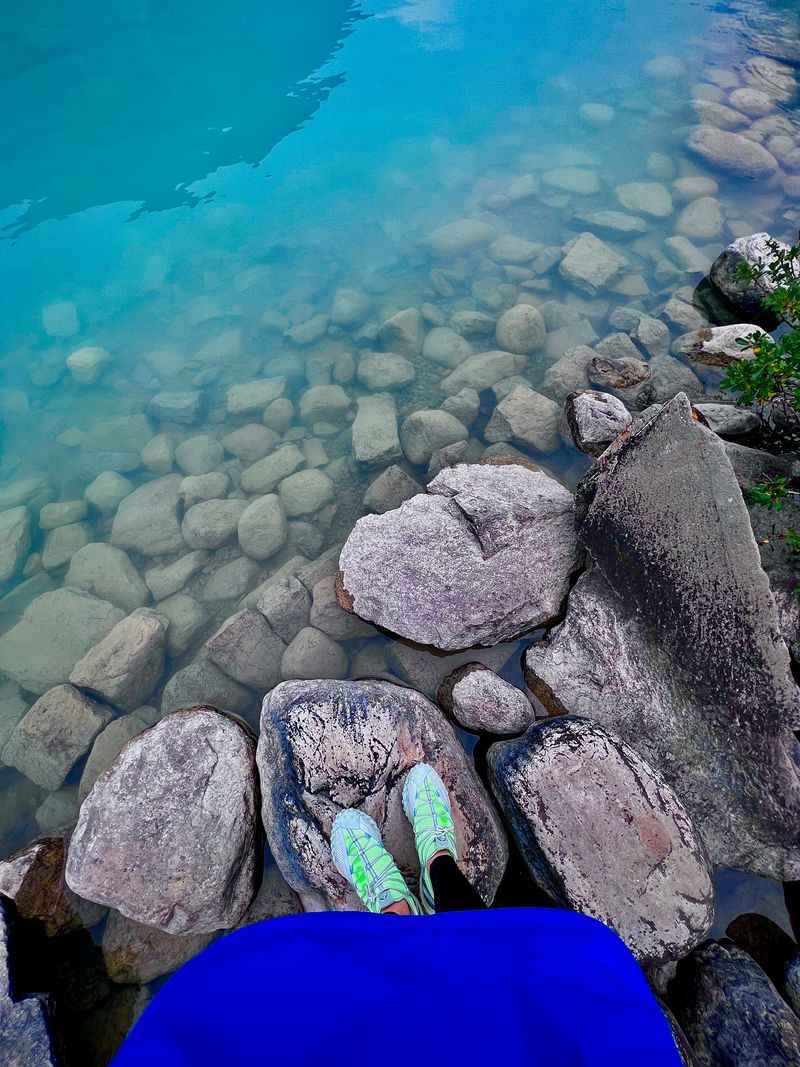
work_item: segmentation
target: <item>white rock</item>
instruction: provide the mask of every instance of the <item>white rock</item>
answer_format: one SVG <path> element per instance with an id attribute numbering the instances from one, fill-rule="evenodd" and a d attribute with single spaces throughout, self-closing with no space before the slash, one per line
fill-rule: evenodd
<path id="1" fill-rule="evenodd" d="M 95 382 L 111 359 L 110 353 L 101 347 L 93 346 L 87 346 L 73 352 L 67 357 L 66 365 L 72 376 L 78 382 L 84 384 L 90 384 Z"/>
<path id="2" fill-rule="evenodd" d="M 593 195 L 599 192 L 601 187 L 599 179 L 595 170 L 575 167 L 564 167 L 547 170 L 542 176 L 544 183 L 554 189 L 579 195 Z"/>
<path id="3" fill-rule="evenodd" d="M 683 210 L 679 216 L 676 225 L 679 232 L 688 238 L 703 241 L 709 241 L 721 234 L 724 223 L 724 219 L 719 201 L 713 197 L 703 197 L 689 203 Z"/>

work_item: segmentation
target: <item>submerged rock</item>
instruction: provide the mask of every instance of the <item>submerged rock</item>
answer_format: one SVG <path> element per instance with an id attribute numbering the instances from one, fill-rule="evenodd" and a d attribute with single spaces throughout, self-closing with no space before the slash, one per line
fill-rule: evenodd
<path id="1" fill-rule="evenodd" d="M 356 524 L 341 553 L 338 591 L 342 605 L 374 624 L 411 641 L 449 651 L 499 643 L 526 633 L 556 616 L 568 588 L 570 576 L 582 563 L 574 532 L 571 494 L 545 473 L 514 463 L 493 462 L 445 468 L 430 484 L 427 491 L 385 515 L 364 517 Z"/>
<path id="2" fill-rule="evenodd" d="M 527 683 L 550 710 L 593 717 L 621 738 L 662 773 L 692 815 L 714 863 L 781 879 L 800 878 L 800 791 L 794 732 L 800 722 L 800 708 L 778 617 L 742 497 L 722 441 L 693 418 L 685 396 L 679 396 L 653 416 L 638 423 L 602 456 L 580 485 L 578 531 L 599 569 L 584 577 L 572 591 L 566 619 L 545 644 L 530 648 L 525 659 Z"/>
<path id="3" fill-rule="evenodd" d="M 564 256 L 559 267 L 561 276 L 579 290 L 594 296 L 622 271 L 629 263 L 628 259 L 591 233 L 586 232 L 579 235 L 563 247 Z"/>
<path id="4" fill-rule="evenodd" d="M 747 954 L 727 940 L 710 941 L 696 949 L 679 964 L 677 978 L 671 985 L 670 1004 L 701 1065 L 740 1064 L 750 1067 L 793 1067 L 800 1059 L 800 1020 L 780 997 L 764 972 Z"/>
<path id="5" fill-rule="evenodd" d="M 503 679 L 482 663 L 472 662 L 458 668 L 446 677 L 438 689 L 437 702 L 460 726 L 469 731 L 492 734 L 502 736 L 522 733 L 535 722 L 535 712 L 529 700 L 521 690 Z"/>
<path id="6" fill-rule="evenodd" d="M 467 440 L 468 432 L 463 423 L 454 416 L 442 410 L 418 410 L 409 415 L 404 421 L 400 429 L 400 442 L 407 459 L 414 465 L 427 465 L 434 452 L 451 444 Z"/>
<path id="7" fill-rule="evenodd" d="M 688 148 L 719 169 L 737 175 L 752 178 L 769 178 L 778 168 L 778 163 L 774 156 L 761 145 L 738 133 L 724 131 L 708 125 L 700 125 L 692 129 L 686 142 Z"/>
<path id="8" fill-rule="evenodd" d="M 230 928 L 239 922 L 255 896 L 259 836 L 254 742 L 250 733 L 232 719 L 207 706 L 195 706 L 165 717 L 154 727 L 130 741 L 96 783 L 83 805 L 70 843 L 66 869 L 67 885 L 82 897 L 114 907 L 126 917 L 170 933 L 200 933 Z"/>
<path id="9" fill-rule="evenodd" d="M 485 431 L 485 439 L 490 442 L 510 441 L 539 453 L 548 454 L 556 451 L 560 444 L 558 430 L 558 405 L 551 399 L 525 385 L 520 385 L 501 401 L 495 409 Z"/>
<path id="10" fill-rule="evenodd" d="M 352 436 L 353 454 L 356 461 L 367 467 L 383 466 L 401 458 L 402 454 L 398 431 L 395 401 L 389 393 L 381 393 L 357 398 L 357 414 L 352 426 Z"/>
<path id="11" fill-rule="evenodd" d="M 335 814 L 347 807 L 361 807 L 379 823 L 385 845 L 412 884 L 418 880 L 419 865 L 411 827 L 402 811 L 402 790 L 405 772 L 420 761 L 431 763 L 442 777 L 451 797 L 460 867 L 484 899 L 491 902 L 505 868 L 507 847 L 499 819 L 466 753 L 439 709 L 419 693 L 384 681 L 339 682 L 326 680 L 286 682 L 275 688 L 264 700 L 258 749 L 258 761 L 263 793 L 263 818 L 271 850 L 285 879 L 300 895 L 306 908 L 332 907 L 338 910 L 361 909 L 357 896 L 332 865 L 329 840 Z"/>
<path id="12" fill-rule="evenodd" d="M 488 224 L 474 219 L 466 218 L 448 223 L 431 232 L 425 240 L 425 245 L 434 256 L 442 258 L 452 258 L 488 243 L 495 237 L 496 230 Z"/>
<path id="13" fill-rule="evenodd" d="M 107 702 L 125 711 L 132 711 L 143 705 L 158 683 L 164 668 L 166 621 L 148 609 L 139 609 L 118 623 L 106 637 L 89 651 L 75 666 L 70 674 L 72 684 L 88 690 Z"/>
<path id="14" fill-rule="evenodd" d="M 82 589 L 103 600 L 108 601 L 129 612 L 145 605 L 151 599 L 148 587 L 124 551 L 102 542 L 94 542 L 84 546 L 73 555 L 64 581 L 65 585 Z"/>
<path id="15" fill-rule="evenodd" d="M 544 345 L 546 333 L 544 321 L 541 313 L 535 306 L 519 303 L 504 313 L 497 322 L 496 339 L 500 350 L 525 355 L 530 355 L 540 350 Z"/>
<path id="16" fill-rule="evenodd" d="M 272 629 L 264 616 L 258 610 L 246 609 L 229 618 L 209 640 L 207 646 L 209 659 L 230 677 L 244 685 L 257 689 L 266 690 L 277 684 L 281 676 L 280 672 L 281 660 L 286 647 L 285 643 Z"/>
<path id="17" fill-rule="evenodd" d="M 112 544 L 122 549 L 135 551 L 145 556 L 156 556 L 182 552 L 185 548 L 179 516 L 181 475 L 175 473 L 140 486 L 121 500 L 115 516 L 110 538 Z"/>
<path id="18" fill-rule="evenodd" d="M 424 491 L 422 486 L 417 482 L 400 467 L 393 465 L 381 473 L 370 485 L 364 497 L 363 502 L 365 509 L 381 514 L 399 507 L 402 503 L 415 495 Z"/>
<path id="19" fill-rule="evenodd" d="M 533 727 L 520 739 L 493 744 L 488 755 L 491 781 L 535 881 L 559 904 L 593 916 L 617 931 L 643 966 L 678 960 L 705 936 L 714 918 L 714 893 L 709 860 L 702 842 L 684 806 L 659 774 L 632 750 L 595 723 L 567 715 Z"/>
<path id="20" fill-rule="evenodd" d="M 467 358 L 454 370 L 441 381 L 442 390 L 449 397 L 453 397 L 465 389 L 473 390 L 477 393 L 490 388 L 503 379 L 522 372 L 526 368 L 528 360 L 523 355 L 500 351 L 491 351 L 476 354 Z"/>
<path id="21" fill-rule="evenodd" d="M 737 344 L 737 340 L 753 335 L 769 337 L 764 330 L 754 324 L 734 324 L 724 326 L 703 328 L 698 331 L 695 340 L 687 354 L 690 361 L 698 366 L 723 370 L 738 360 L 753 358 L 753 349 Z"/>
<path id="22" fill-rule="evenodd" d="M 22 566 L 30 547 L 30 515 L 27 507 L 19 506 L 0 513 L 0 583 L 5 582 L 12 578 Z"/>

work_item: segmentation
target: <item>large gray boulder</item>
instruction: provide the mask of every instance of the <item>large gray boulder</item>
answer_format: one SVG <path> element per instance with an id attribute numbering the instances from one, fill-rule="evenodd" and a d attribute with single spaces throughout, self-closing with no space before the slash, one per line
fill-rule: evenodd
<path id="1" fill-rule="evenodd" d="M 766 275 L 757 282 L 742 281 L 737 277 L 740 264 L 756 267 L 761 263 L 765 267 L 771 266 L 777 258 L 768 243 L 774 240 L 768 232 L 759 232 L 736 239 L 722 251 L 712 265 L 709 276 L 712 285 L 740 312 L 747 318 L 757 317 L 763 313 L 763 300 L 765 293 L 775 288 L 774 282 Z M 789 248 L 784 242 L 776 241 L 779 248 L 785 251 Z"/>
<path id="2" fill-rule="evenodd" d="M 527 683 L 551 711 L 567 711 L 596 719 L 630 745 L 665 777 L 685 804 L 702 835 L 714 863 L 785 880 L 800 877 L 800 792 L 794 731 L 800 723 L 800 708 L 777 612 L 740 491 L 722 441 L 693 418 L 686 396 L 678 396 L 650 418 L 645 417 L 599 459 L 579 487 L 577 514 L 579 533 L 599 569 L 582 579 L 571 593 L 567 617 L 545 643 L 531 648 L 525 657 Z"/>
<path id="3" fill-rule="evenodd" d="M 342 550 L 337 590 L 342 606 L 378 626 L 410 641 L 448 651 L 497 644 L 528 632 L 558 615 L 572 575 L 583 559 L 574 534 L 571 493 L 542 471 L 520 463 L 495 461 L 473 465 L 460 464 L 442 471 L 428 486 L 428 490 L 385 515 L 370 515 L 359 520 Z"/>
<path id="4" fill-rule="evenodd" d="M 75 685 L 87 690 L 124 711 L 132 711 L 143 705 L 158 683 L 164 668 L 167 624 L 163 618 L 148 609 L 139 609 L 117 624 L 107 636 L 87 653 L 75 666 L 70 675 L 70 681 Z"/>
<path id="5" fill-rule="evenodd" d="M 41 594 L 28 605 L 20 621 L 0 637 L 0 670 L 16 681 L 27 691 L 38 694 L 67 681 L 74 666 L 95 644 L 102 640 L 126 614 L 117 607 L 82 590 L 66 586 Z"/>
<path id="6" fill-rule="evenodd" d="M 333 866 L 329 842 L 333 819 L 342 808 L 360 807 L 377 821 L 385 844 L 413 888 L 417 883 L 420 870 L 411 827 L 402 810 L 402 790 L 405 772 L 420 761 L 435 766 L 451 795 L 460 867 L 487 903 L 493 899 L 507 860 L 507 845 L 497 814 L 464 749 L 439 709 L 418 692 L 386 682 L 313 680 L 284 682 L 267 695 L 263 704 L 258 754 L 263 800 L 262 814 L 271 850 L 285 879 L 300 895 L 306 909 L 326 907 L 342 910 L 362 908 L 356 894 Z"/>
<path id="7" fill-rule="evenodd" d="M 617 931 L 643 965 L 657 965 L 681 958 L 707 934 L 714 917 L 714 894 L 711 869 L 706 850 L 684 806 L 659 774 L 630 748 L 594 722 L 566 715 L 532 727 L 521 738 L 492 745 L 488 757 L 491 782 L 535 880 L 558 904 L 592 915 Z"/>
<path id="8" fill-rule="evenodd" d="M 68 853 L 65 877 L 70 888 L 81 897 L 114 907 L 126 917 L 171 933 L 199 933 L 235 927 L 248 908 L 257 890 L 256 873 L 260 858 L 254 740 L 242 725 L 213 708 L 200 705 L 172 714 L 130 741 L 99 779 L 82 805 Z"/>
<path id="9" fill-rule="evenodd" d="M 750 1067 L 794 1067 L 800 1060 L 800 1020 L 778 994 L 768 977 L 748 954 L 728 940 L 710 941 L 696 949 L 679 964 L 677 979 L 671 985 L 670 1004 L 692 1048 L 699 1067 L 715 1067 L 729 1064 Z"/>

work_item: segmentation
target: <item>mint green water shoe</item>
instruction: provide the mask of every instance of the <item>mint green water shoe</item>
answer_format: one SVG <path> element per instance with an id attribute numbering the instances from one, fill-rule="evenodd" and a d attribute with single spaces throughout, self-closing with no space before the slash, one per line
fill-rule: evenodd
<path id="1" fill-rule="evenodd" d="M 450 799 L 445 786 L 438 774 L 430 765 L 422 763 L 413 767 L 407 774 L 403 789 L 403 806 L 407 817 L 413 826 L 421 868 L 420 881 L 420 897 L 423 908 L 429 915 L 435 911 L 434 895 L 428 868 L 429 862 L 437 852 L 446 851 L 457 861 L 457 855 Z"/>
<path id="2" fill-rule="evenodd" d="M 421 913 L 420 905 L 409 889 L 393 858 L 383 846 L 378 827 L 374 820 L 364 812 L 357 809 L 345 809 L 336 816 L 332 829 L 331 848 L 334 863 L 338 871 L 353 887 L 364 905 L 370 912 L 379 913 L 391 905 L 401 901 L 407 901 L 413 915 Z"/>

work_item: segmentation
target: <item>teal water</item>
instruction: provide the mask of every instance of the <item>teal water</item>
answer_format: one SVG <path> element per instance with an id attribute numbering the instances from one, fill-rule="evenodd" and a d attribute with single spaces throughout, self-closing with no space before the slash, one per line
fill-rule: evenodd
<path id="1" fill-rule="evenodd" d="M 621 211 L 615 188 L 622 183 L 701 175 L 717 181 L 723 224 L 720 234 L 695 241 L 708 263 L 731 238 L 765 228 L 785 238 L 798 229 L 798 199 L 789 170 L 767 183 L 731 177 L 691 155 L 685 147 L 694 98 L 727 101 L 725 77 L 759 51 L 789 57 L 797 27 L 793 10 L 750 0 L 727 5 L 705 0 L 624 0 L 588 6 L 583 0 L 363 0 L 307 0 L 302 6 L 244 0 L 228 10 L 212 3 L 47 3 L 0 14 L 0 116 L 5 134 L 0 186 L 0 416 L 0 493 L 4 502 L 30 504 L 34 533 L 28 556 L 0 592 L 0 638 L 41 590 L 64 584 L 66 562 L 44 571 L 36 512 L 47 500 L 77 500 L 101 471 L 115 468 L 137 486 L 154 476 L 136 459 L 119 458 L 143 447 L 116 418 L 144 413 L 161 390 L 200 389 L 204 414 L 191 426 L 150 424 L 151 434 L 223 436 L 248 420 L 226 414 L 228 387 L 289 370 L 291 399 L 330 376 L 330 362 L 377 347 L 376 328 L 398 309 L 423 307 L 427 327 L 472 308 L 494 317 L 519 299 L 549 307 L 548 330 L 579 323 L 599 339 L 615 330 L 608 320 L 616 307 L 632 305 L 657 317 L 675 292 L 689 293 L 701 276 L 662 260 L 663 241 L 675 234 L 681 202 L 667 218 L 644 215 L 645 229 L 633 239 L 599 234 L 631 259 L 629 271 L 592 297 L 574 292 L 553 269 L 538 273 L 475 253 L 456 264 L 434 264 L 423 244 L 429 230 L 464 215 L 486 219 L 498 230 L 557 249 L 589 225 L 576 223 L 575 212 Z M 363 510 L 362 496 L 375 474 L 353 464 L 346 426 L 313 433 L 296 417 L 286 439 L 318 438 L 339 510 L 309 517 L 319 553 L 340 543 Z M 0 853 L 74 819 L 80 763 L 57 794 L 49 794 L 9 767 L 0 768 Z M 330 312 L 333 293 L 343 287 L 364 291 L 372 300 L 364 330 L 329 328 L 310 346 L 297 345 L 283 331 Z M 441 369 L 418 357 L 415 384 L 397 394 L 398 416 L 442 404 Z M 69 354 L 87 344 L 104 348 L 111 358 L 96 383 L 78 383 L 66 369 Z M 162 683 L 193 659 L 236 602 L 210 607 L 207 625 L 185 652 L 168 663 Z M 573 486 L 587 459 L 564 444 L 540 461 Z M 385 640 L 343 642 L 352 673 L 385 657 Z M 36 698 L 12 682 L 0 689 L 0 724 Z M 798 147 L 800 134 L 794 102 L 782 100 L 775 109 Z M 533 194 L 512 204 L 504 196 L 512 182 L 531 175 Z M 298 550 L 291 544 L 261 567 L 260 582 Z M 580 115 L 584 103 L 613 108 L 601 126 Z M 110 521 L 90 512 L 91 538 L 108 541 Z M 585 191 L 567 189 L 543 177 L 564 168 Z M 19 485 L 32 477 L 45 483 L 29 498 L 16 500 Z M 213 554 L 206 573 L 237 555 L 229 544 Z M 646 65 L 673 56 L 666 79 Z M 225 457 L 233 492 L 242 464 Z M 155 561 L 131 554 L 133 565 L 143 572 Z M 546 392 L 541 363 L 529 379 Z M 505 670 L 514 677 L 517 650 L 510 649 Z M 367 390 L 345 380 L 350 396 Z"/>

